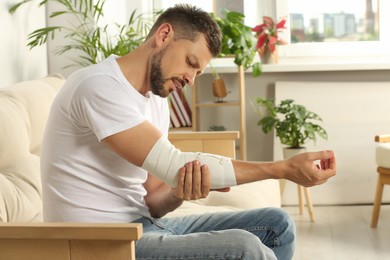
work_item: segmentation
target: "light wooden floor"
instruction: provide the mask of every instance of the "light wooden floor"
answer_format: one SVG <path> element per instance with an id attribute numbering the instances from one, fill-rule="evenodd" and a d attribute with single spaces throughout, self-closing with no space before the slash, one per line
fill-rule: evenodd
<path id="1" fill-rule="evenodd" d="M 390 205 L 382 205 L 377 229 L 370 228 L 371 221 L 372 205 L 357 206 L 353 206 L 315 206 L 314 209 L 316 219 L 315 223 L 311 223 L 306 208 L 303 216 L 299 214 L 297 207 L 283 207 L 286 211 L 290 213 L 295 221 L 297 229 L 296 251 L 293 260 L 390 260 Z"/>

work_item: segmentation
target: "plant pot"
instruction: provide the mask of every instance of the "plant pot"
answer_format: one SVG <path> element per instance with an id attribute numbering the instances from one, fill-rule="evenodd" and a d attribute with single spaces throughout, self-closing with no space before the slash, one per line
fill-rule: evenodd
<path id="1" fill-rule="evenodd" d="M 296 148 L 286 147 L 284 148 L 283 149 L 283 157 L 284 159 L 288 159 L 293 156 L 304 152 L 306 151 L 306 148 L 304 147 Z"/>
<path id="2" fill-rule="evenodd" d="M 212 81 L 213 90 L 213 94 L 216 98 L 217 96 L 217 102 L 223 102 L 223 98 L 227 96 L 227 93 L 224 81 L 222 78 L 217 78 Z"/>
<path id="3" fill-rule="evenodd" d="M 278 51 L 277 46 L 274 51 L 275 52 L 271 52 L 268 47 L 265 47 L 263 52 L 258 51 L 261 59 L 262 64 L 277 64 L 278 62 Z"/>

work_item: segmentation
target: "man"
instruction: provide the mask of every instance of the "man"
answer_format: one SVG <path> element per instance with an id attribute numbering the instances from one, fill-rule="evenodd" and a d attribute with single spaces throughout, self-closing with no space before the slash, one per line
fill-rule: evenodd
<path id="1" fill-rule="evenodd" d="M 136 244 L 137 259 L 276 259 L 291 259 L 294 248 L 295 227 L 288 215 L 280 209 L 260 209 L 241 212 L 210 214 L 169 219 L 162 216 L 182 205 L 183 200 L 205 198 L 211 190 L 227 191 L 230 186 L 270 178 L 285 178 L 305 186 L 321 184 L 335 174 L 335 160 L 332 150 L 299 155 L 289 160 L 269 163 L 239 161 L 214 155 L 195 153 L 183 153 L 172 146 L 167 139 L 169 123 L 169 110 L 165 97 L 177 89 L 194 83 L 195 77 L 200 75 L 211 59 L 219 53 L 221 46 L 221 34 L 217 25 L 205 11 L 186 5 L 177 5 L 161 14 L 151 30 L 145 42 L 138 48 L 122 57 L 112 56 L 99 64 L 82 69 L 70 76 L 53 103 L 45 133 L 41 157 L 44 212 L 45 221 L 103 222 L 141 222 L 144 227 L 144 235 Z M 320 160 L 320 166 L 316 166 L 313 162 Z"/>

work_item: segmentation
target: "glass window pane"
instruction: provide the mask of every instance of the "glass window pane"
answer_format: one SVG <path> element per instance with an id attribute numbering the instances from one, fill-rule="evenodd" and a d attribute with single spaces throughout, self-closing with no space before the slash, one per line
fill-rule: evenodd
<path id="1" fill-rule="evenodd" d="M 336 0 L 318 1 L 296 0 L 289 0 L 290 21 L 291 35 L 291 43 L 306 42 L 339 42 L 362 41 L 379 41 L 379 9 L 378 0 Z"/>

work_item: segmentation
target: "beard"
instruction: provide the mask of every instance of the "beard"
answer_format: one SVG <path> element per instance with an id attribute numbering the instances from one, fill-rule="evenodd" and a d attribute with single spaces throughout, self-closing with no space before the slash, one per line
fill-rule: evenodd
<path id="1" fill-rule="evenodd" d="M 166 50 L 166 48 L 157 53 L 152 57 L 151 66 L 151 74 L 150 78 L 151 86 L 151 90 L 153 94 L 163 97 L 167 97 L 169 93 L 167 93 L 166 89 L 164 87 L 165 80 L 162 74 L 161 63 L 162 58 Z"/>
<path id="2" fill-rule="evenodd" d="M 180 83 L 183 88 L 185 84 L 185 82 L 181 79 L 177 77 L 165 78 L 164 77 L 162 71 L 161 62 L 162 58 L 164 55 L 169 46 L 168 46 L 153 56 L 151 62 L 151 72 L 150 79 L 151 89 L 152 93 L 161 97 L 166 97 L 171 93 L 163 86 L 166 82 L 171 80 L 176 81 Z"/>

